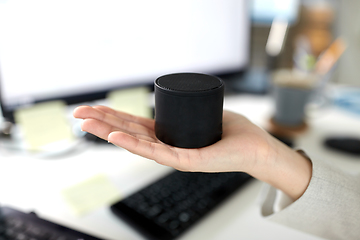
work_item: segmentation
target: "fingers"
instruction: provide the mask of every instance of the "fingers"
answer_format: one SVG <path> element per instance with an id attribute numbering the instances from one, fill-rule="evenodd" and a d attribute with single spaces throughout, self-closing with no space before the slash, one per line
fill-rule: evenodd
<path id="1" fill-rule="evenodd" d="M 105 140 L 108 140 L 108 136 L 111 132 L 119 130 L 110 125 L 95 119 L 87 119 L 82 122 L 81 127 L 82 130 L 95 135 Z"/>
<path id="2" fill-rule="evenodd" d="M 154 160 L 160 164 L 173 167 L 177 169 L 182 169 L 183 167 L 180 163 L 176 151 L 174 151 L 168 146 L 157 141 L 156 142 L 152 142 L 121 132 L 112 132 L 108 137 L 108 141 L 133 153 L 141 156 L 146 158 Z"/>
<path id="3" fill-rule="evenodd" d="M 96 131 L 102 133 L 111 130 L 119 130 L 133 134 L 139 134 L 151 137 L 152 139 L 154 136 L 154 131 L 142 125 L 135 122 L 129 121 L 117 116 L 124 116 L 128 119 L 132 118 L 137 118 L 131 115 L 115 111 L 109 108 L 103 107 L 95 107 L 83 106 L 74 110 L 74 116 L 78 118 L 91 119 L 95 119 L 99 121 L 92 121 L 90 125 L 86 125 L 89 131 Z M 98 129 L 100 126 L 104 127 L 103 132 Z M 102 111 L 103 108 L 106 111 Z M 95 126 L 96 124 L 97 122 L 98 126 Z M 119 113 L 116 115 L 112 114 Z"/>
<path id="4" fill-rule="evenodd" d="M 150 129 L 154 129 L 154 120 L 137 116 L 132 115 L 124 112 L 114 110 L 114 109 L 104 106 L 95 106 L 94 108 L 102 111 L 109 114 L 113 115 L 122 119 L 128 121 L 140 124 Z"/>
<path id="5" fill-rule="evenodd" d="M 97 136 L 105 140 L 108 140 L 108 135 L 113 132 L 116 131 L 121 131 L 132 136 L 146 141 L 153 142 L 157 142 L 157 139 L 153 137 L 146 135 L 141 134 L 132 132 L 127 132 L 105 123 L 95 119 L 88 119 L 84 120 L 81 126 L 82 130 L 88 132 Z"/>

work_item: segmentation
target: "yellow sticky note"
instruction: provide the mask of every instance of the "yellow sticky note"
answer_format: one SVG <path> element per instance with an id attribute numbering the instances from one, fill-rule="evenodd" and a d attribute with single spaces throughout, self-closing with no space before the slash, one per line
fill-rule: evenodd
<path id="1" fill-rule="evenodd" d="M 44 145 L 67 139 L 72 141 L 73 137 L 73 134 L 71 130 L 71 127 L 66 118 L 66 105 L 61 101 L 53 101 L 51 102 L 47 102 L 36 104 L 28 108 L 20 109 L 16 111 L 14 115 L 16 123 L 19 125 L 22 132 L 24 136 L 24 139 L 28 145 L 30 150 L 37 150 Z"/>
<path id="2" fill-rule="evenodd" d="M 110 106 L 111 107 L 117 110 L 125 112 L 138 116 L 150 118 L 152 117 L 152 114 L 149 102 L 149 89 L 145 87 L 136 87 L 138 88 L 133 88 L 114 91 L 109 93 L 107 97 L 109 102 Z"/>
<path id="3" fill-rule="evenodd" d="M 118 189 L 104 174 L 100 174 L 63 190 L 62 195 L 64 199 L 67 204 L 75 214 L 79 215 L 84 214 L 104 205 L 109 205 L 121 199 Z"/>

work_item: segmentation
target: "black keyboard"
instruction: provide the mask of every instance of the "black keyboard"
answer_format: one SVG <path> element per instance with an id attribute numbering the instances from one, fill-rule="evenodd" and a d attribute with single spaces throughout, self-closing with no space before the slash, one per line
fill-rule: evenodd
<path id="1" fill-rule="evenodd" d="M 100 240 L 99 238 L 92 236 L 86 234 L 66 227 L 40 218 L 36 214 L 32 213 L 26 213 L 7 207 L 0 207 L 0 240 L 77 240 L 81 239 L 86 240 Z"/>
<path id="2" fill-rule="evenodd" d="M 174 171 L 146 187 L 111 206 L 111 210 L 118 216 L 123 219 L 141 233 L 148 239 L 165 240 L 175 239 L 187 230 L 239 188 L 249 181 L 252 177 L 245 173 L 238 172 L 224 173 L 197 173 Z"/>

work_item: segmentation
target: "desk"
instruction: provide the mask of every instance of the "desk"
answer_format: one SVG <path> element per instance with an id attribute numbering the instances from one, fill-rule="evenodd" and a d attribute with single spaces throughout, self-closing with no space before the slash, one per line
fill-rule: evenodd
<path id="1" fill-rule="evenodd" d="M 103 145 L 93 145 L 80 152 L 67 155 L 63 158 L 45 159 L 23 155 L 10 154 L 0 151 L 0 194 L 1 204 L 10 206 L 25 211 L 35 211 L 39 216 L 84 232 L 108 239 L 120 239 L 131 240 L 144 239 L 139 234 L 111 213 L 110 209 L 106 206 L 79 217 L 72 214 L 61 198 L 61 189 L 65 188 L 100 173 L 106 174 L 121 192 L 124 197 L 155 179 L 167 173 L 170 169 L 116 147 Z M 255 180 L 236 193 L 223 204 L 185 234 L 180 239 L 213 239 L 320 239 L 269 221 L 261 217 L 258 199 L 259 192 L 262 186 L 261 182 Z M 296 145 L 300 146 L 313 156 L 325 159 L 345 169 L 360 169 L 360 161 L 355 157 L 347 157 L 339 153 L 325 151 L 322 145 L 323 136 L 333 133 L 346 133 L 360 135 L 360 117 L 345 113 L 335 108 L 326 108 L 320 116 L 309 120 L 310 129 L 296 140 Z M 239 95 L 235 96 L 226 96 L 224 108 L 241 113 L 260 126 L 266 128 L 273 111 L 273 105 L 271 99 L 267 96 Z"/>

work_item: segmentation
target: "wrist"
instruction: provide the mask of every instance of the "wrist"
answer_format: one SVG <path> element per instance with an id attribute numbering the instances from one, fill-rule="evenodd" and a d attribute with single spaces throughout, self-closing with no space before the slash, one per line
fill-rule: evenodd
<path id="1" fill-rule="evenodd" d="M 265 156 L 262 166 L 257 168 L 257 172 L 251 174 L 256 178 L 269 184 L 282 191 L 295 200 L 299 198 L 306 191 L 312 175 L 312 163 L 306 156 L 290 148 L 276 139 L 271 137 L 269 141 L 269 146 L 267 154 Z"/>

